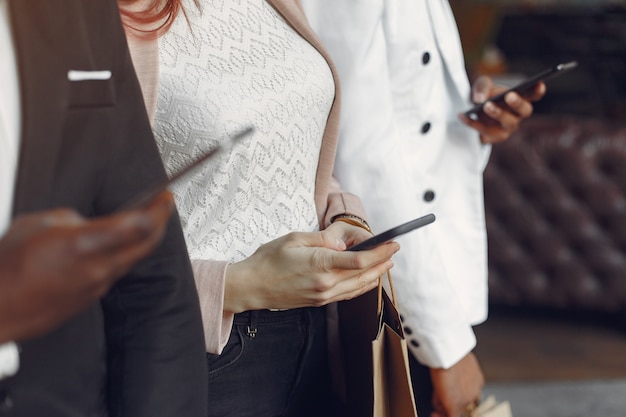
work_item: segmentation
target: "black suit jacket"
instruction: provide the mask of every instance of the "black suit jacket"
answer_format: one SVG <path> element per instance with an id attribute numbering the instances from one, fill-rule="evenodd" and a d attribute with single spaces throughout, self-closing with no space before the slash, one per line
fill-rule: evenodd
<path id="1" fill-rule="evenodd" d="M 165 175 L 152 135 L 120 22 L 117 7 L 113 0 L 8 0 L 19 69 L 22 107 L 22 134 L 13 214 L 70 206 L 89 218 L 112 213 L 134 196 Z M 16 376 L 0 382 L 0 416 L 41 417 L 93 417 L 97 416 L 154 417 L 206 417 L 206 361 L 198 300 L 178 217 L 174 216 L 162 245 L 119 282 L 102 301 L 50 333 L 35 340 L 21 342 L 20 369 Z M 108 80 L 68 81 L 68 70 L 110 70 L 113 76 Z"/>

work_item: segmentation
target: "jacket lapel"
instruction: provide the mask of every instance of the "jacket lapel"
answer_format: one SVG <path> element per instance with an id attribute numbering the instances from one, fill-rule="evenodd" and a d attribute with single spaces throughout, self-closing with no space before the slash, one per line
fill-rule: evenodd
<path id="1" fill-rule="evenodd" d="M 469 85 L 467 75 L 464 71 L 450 69 L 465 68 L 464 57 L 461 47 L 458 31 L 450 5 L 448 1 L 425 1 L 431 22 L 431 25 L 434 29 L 436 42 L 444 63 L 446 70 L 455 84 L 461 98 L 465 103 L 469 98 Z"/>
<path id="2" fill-rule="evenodd" d="M 66 1 L 24 0 L 9 0 L 14 41 L 16 46 L 20 82 L 21 104 L 21 140 L 13 207 L 13 214 L 46 208 L 49 196 L 50 187 L 61 143 L 64 114 L 67 108 L 68 90 L 67 86 L 68 44 L 71 39 L 65 36 L 76 23 L 72 21 L 75 8 Z"/>

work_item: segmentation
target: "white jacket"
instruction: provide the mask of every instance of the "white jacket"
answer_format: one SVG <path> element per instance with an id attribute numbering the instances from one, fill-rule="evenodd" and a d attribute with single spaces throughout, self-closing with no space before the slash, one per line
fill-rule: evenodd
<path id="1" fill-rule="evenodd" d="M 470 90 L 457 28 L 447 0 L 302 0 L 307 15 L 335 61 L 342 81 L 343 98 L 340 135 L 335 174 L 345 189 L 360 196 L 366 209 L 371 226 L 379 232 L 427 213 L 434 213 L 437 218 L 434 223 L 397 239 L 403 248 L 394 258 L 393 278 L 410 349 L 419 361 L 431 367 L 449 368 L 474 348 L 476 342 L 472 326 L 485 320 L 487 315 L 487 255 L 482 176 L 491 147 L 481 144 L 477 133 L 461 123 L 456 115 L 469 107 Z"/>

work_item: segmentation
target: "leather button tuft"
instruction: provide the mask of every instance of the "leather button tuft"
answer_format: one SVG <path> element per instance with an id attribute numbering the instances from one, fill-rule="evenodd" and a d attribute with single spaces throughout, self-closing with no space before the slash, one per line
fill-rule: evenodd
<path id="1" fill-rule="evenodd" d="M 429 202 L 433 201 L 435 197 L 435 193 L 431 190 L 429 190 L 425 192 L 423 196 L 424 201 Z"/>
<path id="2" fill-rule="evenodd" d="M 410 343 L 411 345 L 415 347 L 419 347 L 420 345 L 416 340 L 412 339 L 411 338 Z"/>
<path id="3" fill-rule="evenodd" d="M 0 394 L 0 412 L 6 412 L 10 411 L 13 407 L 13 401 L 12 399 L 7 391 L 1 391 Z"/>
<path id="4" fill-rule="evenodd" d="M 424 134 L 428 133 L 431 128 L 431 123 L 429 122 L 427 122 L 423 124 L 421 128 L 421 133 Z"/>
<path id="5" fill-rule="evenodd" d="M 425 66 L 426 65 L 430 62 L 430 56 L 429 52 L 425 52 L 422 56 L 422 62 Z"/>

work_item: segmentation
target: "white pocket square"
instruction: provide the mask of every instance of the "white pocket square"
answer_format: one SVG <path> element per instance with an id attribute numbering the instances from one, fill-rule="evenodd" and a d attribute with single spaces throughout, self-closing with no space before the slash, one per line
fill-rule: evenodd
<path id="1" fill-rule="evenodd" d="M 111 71 L 107 70 L 93 71 L 69 70 L 67 76 L 69 81 L 76 81 L 99 80 L 107 80 L 111 79 L 112 75 Z"/>

